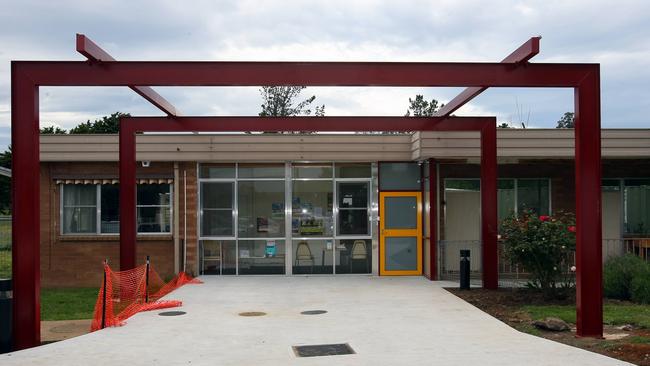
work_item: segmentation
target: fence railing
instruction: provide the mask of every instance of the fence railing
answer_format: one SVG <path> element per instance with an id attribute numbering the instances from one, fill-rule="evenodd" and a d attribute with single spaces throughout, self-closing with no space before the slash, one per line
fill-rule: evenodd
<path id="1" fill-rule="evenodd" d="M 11 216 L 0 216 L 0 278 L 12 278 L 12 235 L 11 237 L 12 229 L 12 220 Z"/>
<path id="2" fill-rule="evenodd" d="M 440 279 L 452 281 L 459 281 L 460 276 L 459 272 L 460 250 L 470 250 L 470 276 L 472 285 L 482 285 L 482 242 L 477 240 L 442 240 L 438 242 Z M 602 244 L 602 251 L 603 263 L 610 258 L 627 254 L 634 254 L 646 261 L 650 262 L 650 238 L 622 238 L 620 239 L 603 239 Z M 505 257 L 503 245 L 499 243 L 498 254 L 499 286 L 504 287 L 516 287 L 525 285 L 531 276 L 517 264 L 512 262 Z M 569 266 L 575 265 L 575 255 L 570 261 Z"/>

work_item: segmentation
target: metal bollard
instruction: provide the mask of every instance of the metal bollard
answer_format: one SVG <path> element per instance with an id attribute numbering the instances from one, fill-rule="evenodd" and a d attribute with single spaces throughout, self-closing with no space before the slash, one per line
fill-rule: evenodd
<path id="1" fill-rule="evenodd" d="M 12 279 L 0 279 L 0 354 L 12 351 Z"/>
<path id="2" fill-rule="evenodd" d="M 460 289 L 469 290 L 470 288 L 470 250 L 460 250 Z"/>

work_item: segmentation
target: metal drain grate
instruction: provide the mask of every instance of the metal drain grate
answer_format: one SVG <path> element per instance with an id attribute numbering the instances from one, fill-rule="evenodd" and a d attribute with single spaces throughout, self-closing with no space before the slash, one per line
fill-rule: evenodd
<path id="1" fill-rule="evenodd" d="M 297 357 L 312 357 L 327 356 L 342 355 L 355 354 L 355 352 L 346 342 L 345 344 L 334 344 L 312 345 L 294 346 L 292 347 L 294 352 Z"/>
<path id="2" fill-rule="evenodd" d="M 268 315 L 264 312 L 250 311 L 252 312 L 242 312 L 237 315 L 247 317 L 263 316 Z"/>
<path id="3" fill-rule="evenodd" d="M 178 316 L 186 314 L 186 312 L 182 311 L 168 311 L 164 312 L 158 313 L 159 316 Z"/>
<path id="4" fill-rule="evenodd" d="M 318 315 L 327 313 L 327 311 L 323 310 L 309 310 L 305 311 L 302 311 L 301 314 L 304 315 Z"/>

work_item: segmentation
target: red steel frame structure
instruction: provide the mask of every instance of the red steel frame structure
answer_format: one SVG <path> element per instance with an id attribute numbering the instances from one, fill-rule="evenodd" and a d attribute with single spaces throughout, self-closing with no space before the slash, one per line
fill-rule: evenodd
<path id="1" fill-rule="evenodd" d="M 429 87 L 442 86 L 490 87 L 573 87 L 575 94 L 575 160 L 577 239 L 576 257 L 577 267 L 577 327 L 579 336 L 602 336 L 601 162 L 600 147 L 600 69 L 598 64 L 576 64 L 438 63 L 330 62 L 168 62 L 114 61 L 100 62 L 78 61 L 15 61 L 11 64 L 13 177 L 12 197 L 13 213 L 14 342 L 17 350 L 38 345 L 40 340 L 40 260 L 39 251 L 40 239 L 39 168 L 39 87 L 44 86 L 246 86 L 273 85 Z M 349 124 L 349 118 L 324 117 L 320 122 L 295 120 L 280 122 L 287 130 L 306 131 L 312 124 L 320 130 L 337 131 L 397 130 L 368 117 L 363 123 Z M 270 130 L 269 120 L 252 119 L 232 120 L 229 128 L 239 130 Z M 491 287 L 497 284 L 496 259 L 485 270 L 485 285 Z M 404 120 L 390 121 L 412 131 L 420 129 Z M 194 122 L 190 119 L 182 124 L 191 128 Z M 122 268 L 135 264 L 124 261 Z M 171 117 L 166 122 L 173 124 L 175 119 Z M 121 231 L 129 225 L 121 225 Z"/>
<path id="2" fill-rule="evenodd" d="M 126 269 L 136 267 L 136 175 L 136 133 L 147 132 L 211 132 L 256 131 L 263 125 L 265 130 L 276 131 L 294 131 L 298 130 L 307 132 L 346 131 L 476 131 L 480 132 L 481 166 L 481 233 L 483 248 L 482 262 L 483 268 L 483 287 L 493 289 L 498 288 L 497 207 L 497 177 L 496 118 L 492 117 L 296 117 L 274 118 L 244 117 L 185 117 L 172 119 L 163 117 L 122 117 L 120 123 L 120 152 L 119 163 L 121 188 L 120 193 L 120 262 Z M 436 254 L 437 250 L 436 215 L 433 212 L 430 220 L 430 240 L 431 278 L 436 277 Z M 435 180 L 430 179 L 430 197 L 435 195 Z M 431 212 L 435 211 L 435 199 L 430 198 Z"/>

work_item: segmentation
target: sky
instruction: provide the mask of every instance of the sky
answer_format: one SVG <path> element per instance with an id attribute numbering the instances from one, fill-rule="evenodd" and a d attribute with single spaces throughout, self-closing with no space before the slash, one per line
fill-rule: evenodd
<path id="1" fill-rule="evenodd" d="M 464 0 L 420 1 L 291 0 L 275 1 L 169 1 L 165 0 L 147 1 L 64 1 L 0 0 L 0 150 L 10 144 L 11 115 L 10 60 L 85 60 L 75 49 L 75 34 L 82 32 L 119 60 L 312 61 L 401 61 L 434 62 L 453 61 L 498 62 L 531 37 L 541 35 L 541 51 L 531 62 L 584 62 L 601 64 L 602 126 L 608 128 L 649 128 L 650 120 L 646 114 L 650 107 L 650 1 L 616 1 L 576 0 L 517 1 L 511 0 L 475 1 Z M 42 87 L 40 91 L 40 127 L 53 125 L 68 129 L 80 123 L 119 111 L 139 115 L 163 115 L 160 111 L 125 87 L 85 88 Z M 524 123 L 528 128 L 553 128 L 564 113 L 573 111 L 573 91 L 569 89 L 541 89 L 497 88 L 488 90 L 458 111 L 456 115 L 487 115 L 517 127 Z M 409 98 L 419 94 L 445 102 L 454 97 L 462 88 L 352 88 L 312 87 L 302 92 L 305 97 L 316 95 L 316 104 L 324 104 L 326 115 L 405 115 Z M 261 102 L 259 87 L 235 88 L 193 88 L 157 87 L 158 91 L 185 115 L 258 115 Z"/>

